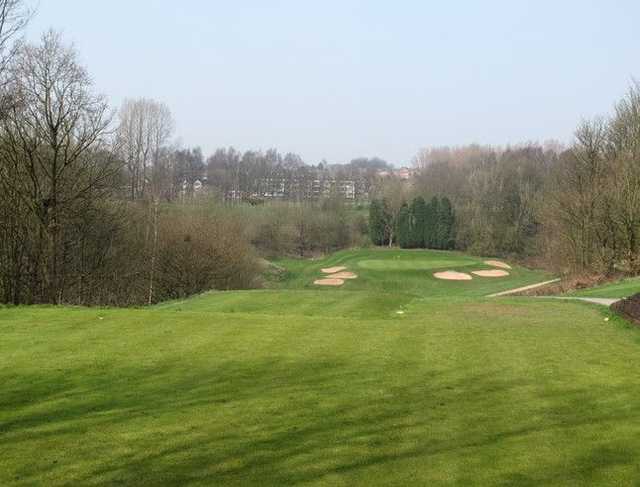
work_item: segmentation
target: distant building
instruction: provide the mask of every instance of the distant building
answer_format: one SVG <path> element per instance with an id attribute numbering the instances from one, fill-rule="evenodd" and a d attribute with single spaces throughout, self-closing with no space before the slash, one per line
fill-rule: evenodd
<path id="1" fill-rule="evenodd" d="M 403 180 L 408 180 L 412 178 L 415 174 L 415 170 L 407 167 L 403 167 L 397 170 L 389 171 L 380 171 L 376 174 L 380 177 L 390 177 L 392 176 L 397 177 Z"/>
<path id="2" fill-rule="evenodd" d="M 410 168 L 406 167 L 403 167 L 396 171 L 397 176 L 403 180 L 407 180 L 414 176 L 414 172 L 415 171 Z"/>
<path id="3" fill-rule="evenodd" d="M 356 187 L 356 182 L 349 179 L 336 179 L 332 178 L 314 179 L 286 178 L 262 178 L 260 181 L 260 187 L 264 189 L 260 194 L 261 197 L 267 199 L 288 199 L 292 198 L 309 199 L 317 199 L 329 197 L 334 194 L 339 195 L 348 200 L 355 200 L 357 196 Z"/>
<path id="4" fill-rule="evenodd" d="M 338 188 L 337 186 L 338 193 L 348 200 L 354 200 L 356 195 L 355 185 L 354 181 L 350 180 L 342 180 L 338 182 Z"/>

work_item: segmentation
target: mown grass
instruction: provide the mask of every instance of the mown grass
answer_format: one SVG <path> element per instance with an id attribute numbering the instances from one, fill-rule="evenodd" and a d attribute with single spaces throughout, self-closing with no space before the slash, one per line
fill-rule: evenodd
<path id="1" fill-rule="evenodd" d="M 633 278 L 628 278 L 607 284 L 577 291 L 570 293 L 570 295 L 580 297 L 622 298 L 625 298 L 640 292 L 640 277 L 635 277 Z"/>
<path id="2" fill-rule="evenodd" d="M 187 301 L 134 310 L 37 307 L 0 309 L 0 485 L 394 485 L 633 485 L 640 476 L 637 452 L 640 447 L 640 332 L 601 307 L 570 301 L 544 301 L 525 298 L 485 299 L 480 294 L 501 287 L 500 282 L 475 279 L 468 288 L 450 287 L 440 293 L 424 271 L 419 279 L 411 270 L 388 270 L 390 282 L 399 284 L 406 273 L 406 287 L 387 292 L 377 280 L 385 271 L 361 269 L 361 283 L 350 282 L 341 289 L 311 289 L 307 284 L 319 268 L 335 263 L 372 259 L 371 251 L 341 253 L 323 261 L 286 263 L 290 273 L 277 290 L 206 294 Z M 511 282 L 537 281 L 538 273 L 515 269 Z"/>
<path id="3" fill-rule="evenodd" d="M 355 251 L 340 251 L 327 258 L 314 261 L 290 259 L 282 259 L 277 263 L 289 269 L 283 280 L 274 284 L 277 289 L 318 289 L 313 284 L 314 280 L 322 276 L 321 269 L 334 266 L 344 266 L 359 275 L 359 279 L 347 281 L 339 290 L 348 291 L 362 290 L 371 293 L 383 292 L 404 293 L 414 296 L 442 297 L 453 296 L 483 296 L 547 279 L 549 275 L 543 272 L 530 270 L 515 265 L 507 278 L 486 278 L 476 277 L 471 281 L 444 281 L 433 277 L 434 272 L 441 270 L 457 270 L 469 273 L 475 270 L 492 268 L 482 263 L 485 259 L 469 256 L 461 253 L 430 250 L 403 250 L 374 248 Z M 325 289 L 323 291 L 335 292 L 335 289 Z"/>

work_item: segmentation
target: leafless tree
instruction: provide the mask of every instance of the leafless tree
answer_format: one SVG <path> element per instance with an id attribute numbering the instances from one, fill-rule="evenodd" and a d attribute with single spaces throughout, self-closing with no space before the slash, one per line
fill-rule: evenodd
<path id="1" fill-rule="evenodd" d="M 605 184 L 608 173 L 607 163 L 604 152 L 606 141 L 606 122 L 600 118 L 595 120 L 583 122 L 577 130 L 575 143 L 571 150 L 564 153 L 555 171 L 549 195 L 549 208 L 544 217 L 550 227 L 553 226 L 556 240 L 563 242 L 569 249 L 573 266 L 580 271 L 591 269 L 597 265 L 599 235 L 603 235 L 602 231 L 601 210 L 605 195 Z M 557 224 L 551 224 L 555 220 Z"/>
<path id="2" fill-rule="evenodd" d="M 0 66 L 2 69 L 6 68 L 13 54 L 15 54 L 19 46 L 14 42 L 31 18 L 33 14 L 33 10 L 26 4 L 24 0 L 0 0 L 0 50 L 2 62 Z"/>
<path id="3" fill-rule="evenodd" d="M 111 117 L 104 97 L 93 94 L 91 81 L 85 69 L 78 63 L 76 50 L 63 44 L 59 34 L 51 31 L 43 35 L 41 44 L 22 46 L 9 66 L 11 73 L 10 90 L 16 95 L 17 103 L 11 107 L 2 123 L 2 134 L 5 142 L 0 148 L 0 183 L 3 190 L 14 192 L 38 223 L 43 247 L 43 277 L 49 302 L 59 302 L 62 296 L 64 273 L 62 262 L 62 247 L 65 217 L 74 207 L 106 190 L 117 169 L 108 155 L 96 156 L 100 152 L 107 154 L 109 129 Z"/>
<path id="4" fill-rule="evenodd" d="M 0 0 L 0 88 L 1 92 L 0 107 L 0 116 L 4 114 L 13 101 L 12 93 L 6 90 L 10 80 L 8 66 L 20 48 L 21 44 L 21 33 L 33 15 L 33 10 L 28 7 L 24 0 Z"/>
<path id="5" fill-rule="evenodd" d="M 162 162 L 162 151 L 168 143 L 173 131 L 173 120 L 169 109 L 165 104 L 146 98 L 132 100 L 125 100 L 119 112 L 119 126 L 117 130 L 117 145 L 121 158 L 125 161 L 128 172 L 130 195 L 132 200 L 144 198 L 150 190 L 157 194 L 165 176 L 166 168 Z"/>
<path id="6" fill-rule="evenodd" d="M 20 294 L 21 283 L 24 270 L 24 257 L 29 248 L 24 242 L 27 231 L 26 225 L 21 216 L 21 206 L 15 191 L 0 184 L 0 189 L 4 189 L 0 194 L 0 226 L 3 230 L 0 234 L 0 270 L 0 289 L 3 294 L 1 298 L 6 302 L 19 303 L 21 299 Z M 32 16 L 32 12 L 22 0 L 0 0 L 0 119 L 4 118 L 8 109 L 16 99 L 7 88 L 10 78 L 7 68 L 19 48 L 21 39 L 20 34 Z M 0 166 L 7 166 L 6 161 L 0 161 Z"/>
<path id="7" fill-rule="evenodd" d="M 612 171 L 613 179 L 613 191 L 615 202 L 614 220 L 620 229 L 621 242 L 624 246 L 627 260 L 630 270 L 635 274 L 640 273 L 640 85 L 639 81 L 634 81 L 625 97 L 616 104 L 614 116 L 610 124 L 609 137 L 610 143 L 609 147 L 610 151 L 609 156 L 613 163 Z"/>
<path id="8" fill-rule="evenodd" d="M 153 302 L 159 239 L 158 210 L 160 198 L 172 192 L 173 188 L 173 177 L 170 158 L 166 157 L 167 145 L 173 132 L 174 125 L 170 109 L 163 103 L 145 98 L 133 100 L 125 100 L 120 110 L 116 142 L 121 157 L 125 162 L 128 172 L 130 196 L 132 200 L 147 198 L 150 202 L 147 234 L 149 261 L 148 302 Z"/>
<path id="9" fill-rule="evenodd" d="M 385 208 L 389 214 L 389 218 L 385 220 L 385 231 L 389 238 L 389 247 L 392 247 L 396 242 L 396 235 L 398 216 L 403 204 L 407 199 L 408 188 L 405 182 L 395 177 L 390 177 L 383 180 L 380 190 L 381 195 L 385 202 Z"/>

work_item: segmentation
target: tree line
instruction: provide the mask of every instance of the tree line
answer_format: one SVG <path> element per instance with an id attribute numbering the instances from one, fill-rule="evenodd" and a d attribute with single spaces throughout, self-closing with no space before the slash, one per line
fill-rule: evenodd
<path id="1" fill-rule="evenodd" d="M 302 201 L 317 200 L 341 191 L 340 183 L 349 183 L 353 190 L 348 199 L 359 200 L 367 200 L 376 184 L 378 171 L 389 168 L 388 162 L 378 158 L 356 158 L 346 164 L 330 164 L 324 160 L 315 165 L 307 164 L 299 155 L 292 153 L 281 154 L 275 148 L 264 151 L 251 151 L 240 152 L 232 147 L 218 149 L 206 160 L 206 171 L 202 171 L 202 175 L 206 177 L 208 188 L 217 193 L 224 199 L 234 201 L 244 200 L 263 201 L 267 199 L 277 199 L 291 201 Z"/>
<path id="2" fill-rule="evenodd" d="M 606 118 L 599 118 L 583 122 L 576 132 L 576 141 L 573 148 L 562 156 L 560 162 L 552 171 L 548 191 L 548 204 L 542 209 L 541 216 L 546 224 L 544 246 L 550 257 L 569 259 L 574 266 L 580 269 L 594 269 L 600 272 L 610 273 L 620 270 L 634 274 L 640 273 L 640 83 L 634 82 L 624 97 L 615 104 L 613 114 Z"/>
<path id="3" fill-rule="evenodd" d="M 411 190 L 425 195 L 444 194 L 449 198 L 456 212 L 456 248 L 480 255 L 490 255 L 526 258 L 540 255 L 540 237 L 542 230 L 541 212 L 550 180 L 551 170 L 558 164 L 562 150 L 557 144 L 549 143 L 544 145 L 532 144 L 506 148 L 473 145 L 454 148 L 435 148 L 421 151 L 416 157 L 417 172 Z"/>
<path id="4" fill-rule="evenodd" d="M 373 244 L 392 246 L 394 243 L 403 248 L 453 249 L 455 245 L 455 229 L 456 223 L 455 212 L 450 201 L 447 197 L 433 196 L 428 204 L 422 196 L 416 196 L 409 204 L 403 200 L 397 211 L 394 211 L 389 201 L 385 198 L 372 200 L 369 209 L 369 234 Z"/>
<path id="5" fill-rule="evenodd" d="M 206 290 L 260 287 L 264 264 L 259 256 L 289 254 L 305 256 L 361 243 L 362 227 L 338 198 L 323 198 L 308 204 L 258 209 L 240 218 L 236 211 L 217 203 L 216 197 L 195 198 L 196 182 L 220 177 L 220 164 L 231 182 L 246 184 L 241 191 L 252 191 L 252 182 L 281 169 L 304 171 L 302 159 L 292 154 L 224 151 L 206 161 L 200 149 L 181 148 L 173 142 L 175 124 L 169 107 L 149 98 L 126 99 L 117 112 L 112 110 L 104 96 L 97 94 L 87 69 L 78 61 L 78 52 L 53 31 L 46 32 L 37 43 L 24 42 L 20 35 L 32 15 L 21 0 L 0 0 L 0 303 L 62 303 L 104 305 L 138 305 L 179 298 Z M 339 174 L 339 169 L 322 166 L 318 170 Z M 213 194 L 227 190 L 223 183 Z"/>
<path id="6" fill-rule="evenodd" d="M 582 122 L 576 130 L 573 145 L 566 147 L 554 141 L 504 148 L 477 145 L 423 149 L 416 155 L 414 162 L 417 172 L 413 185 L 404 192 L 424 195 L 443 194 L 450 199 L 456 213 L 456 248 L 482 255 L 506 256 L 533 261 L 563 274 L 584 274 L 640 273 L 640 84 L 634 81 L 624 96 L 615 104 L 612 115 Z"/>
<path id="7" fill-rule="evenodd" d="M 366 200 L 376 184 L 378 171 L 390 168 L 386 162 L 378 158 L 357 158 L 346 164 L 332 164 L 322 161 L 316 165 L 309 165 L 297 154 L 289 152 L 283 154 L 274 148 L 265 151 L 253 150 L 240 151 L 232 147 L 216 149 L 206 160 L 200 148 L 185 149 L 171 145 L 174 123 L 170 109 L 163 103 L 147 98 L 125 100 L 118 113 L 114 144 L 115 154 L 122 166 L 123 176 L 127 180 L 125 196 L 133 202 L 149 198 L 170 202 L 179 201 L 194 196 L 194 183 L 199 182 L 205 191 L 225 201 L 261 203 L 270 199 L 290 201 L 317 201 L 336 193 L 346 194 L 341 185 L 348 183 L 351 190 L 348 194 L 350 200 Z"/>
<path id="8" fill-rule="evenodd" d="M 533 259 L 562 273 L 640 273 L 640 84 L 633 82 L 610 116 L 583 122 L 578 128 L 573 146 L 566 148 L 554 142 L 503 148 L 476 145 L 421 150 L 415 159 L 416 175 L 409 183 L 394 177 L 378 178 L 378 171 L 390 168 L 384 160 L 359 158 L 346 165 L 307 165 L 296 154 L 221 149 L 206 160 L 201 150 L 180 148 L 173 141 L 175 125 L 167 105 L 147 98 L 126 100 L 117 113 L 110 109 L 105 97 L 96 93 L 87 69 L 78 62 L 78 53 L 51 30 L 36 43 L 23 42 L 19 36 L 32 15 L 20 0 L 0 0 L 0 303 L 145 304 L 207 290 L 259 287 L 262 261 L 257 257 L 288 254 L 302 257 L 368 242 L 412 248 L 460 249 L 478 254 Z M 285 185 L 287 198 L 300 203 L 266 207 L 239 218 L 236 211 L 195 196 L 195 181 L 206 179 L 212 193 L 222 197 L 230 191 L 248 197 L 271 191 L 269 184 Z M 304 186 L 310 181 L 344 179 L 360 181 L 362 193 L 371 198 L 369 221 L 333 191 L 319 193 L 320 198 L 306 200 Z"/>
<path id="9" fill-rule="evenodd" d="M 38 43 L 25 43 L 19 36 L 32 15 L 21 0 L 0 0 L 0 261 L 0 302 L 13 303 L 140 304 L 175 298 L 208 289 L 222 289 L 255 287 L 260 270 L 252 247 L 243 235 L 243 225 L 224 213 L 192 211 L 183 215 L 162 204 L 178 193 L 183 173 L 202 158 L 198 151 L 177 150 L 169 145 L 174 122 L 166 105 L 146 99 L 125 102 L 117 118 L 102 95 L 96 94 L 88 71 L 79 63 L 77 51 L 64 43 L 60 35 L 49 30 Z"/>

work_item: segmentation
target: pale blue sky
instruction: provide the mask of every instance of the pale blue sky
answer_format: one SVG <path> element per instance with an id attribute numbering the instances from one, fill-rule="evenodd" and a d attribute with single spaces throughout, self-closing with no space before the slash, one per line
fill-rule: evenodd
<path id="1" fill-rule="evenodd" d="M 614 101 L 623 95 L 633 76 L 640 77 L 640 1 L 478 1 L 236 0 L 156 0 L 40 0 L 39 12 L 28 30 L 30 39 L 49 27 L 62 31 L 66 39 L 75 43 L 99 90 L 108 95 L 115 108 L 127 97 L 148 96 L 168 103 L 174 115 L 183 145 L 200 145 L 207 154 L 219 146 L 259 149 L 275 148 L 300 153 L 309 164 L 325 158 L 331 162 L 345 162 L 355 157 L 378 155 L 398 165 L 409 162 L 420 147 L 472 143 L 505 144 L 552 139 L 568 142 L 579 119 L 609 112 Z"/>

